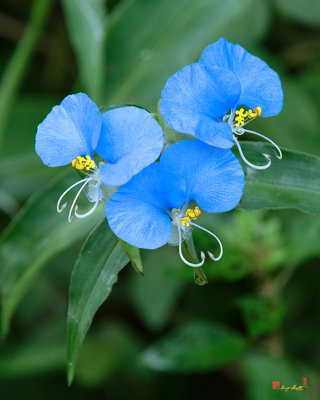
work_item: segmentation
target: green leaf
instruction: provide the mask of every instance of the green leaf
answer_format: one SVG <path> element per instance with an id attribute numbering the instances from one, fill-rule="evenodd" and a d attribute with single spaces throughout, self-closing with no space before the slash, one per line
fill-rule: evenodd
<path id="1" fill-rule="evenodd" d="M 238 334 L 220 325 L 206 321 L 195 321 L 181 327 L 177 330 L 146 350 L 142 355 L 142 360 L 144 364 L 153 369 L 158 371 L 175 372 L 196 372 L 212 370 L 236 359 L 242 354 L 246 347 L 244 339 Z"/>
<path id="2" fill-rule="evenodd" d="M 319 0 L 275 0 L 276 4 L 282 12 L 286 14 L 290 17 L 307 24 L 318 26 L 320 26 L 320 4 Z"/>
<path id="3" fill-rule="evenodd" d="M 104 65 L 104 49 L 106 37 L 106 8 L 104 0 L 62 0 L 70 36 L 78 61 L 82 82 L 89 95 L 99 104 L 101 97 L 102 84 Z"/>
<path id="4" fill-rule="evenodd" d="M 70 285 L 68 314 L 67 325 L 67 343 L 68 375 L 68 383 L 71 384 L 73 379 L 75 364 L 81 345 L 90 326 L 95 313 L 100 306 L 110 294 L 113 284 L 117 281 L 118 273 L 130 261 L 122 248 L 118 240 L 109 229 L 106 222 L 104 221 L 94 229 L 88 238 L 78 258 L 74 268 Z"/>
<path id="5" fill-rule="evenodd" d="M 76 173 L 67 169 L 60 174 L 43 189 L 32 197 L 11 222 L 0 238 L 0 284 L 2 313 L 1 313 L 3 337 L 8 332 L 10 321 L 15 310 L 22 298 L 33 282 L 37 275 L 48 259 L 88 233 L 96 223 L 104 217 L 103 207 L 99 207 L 93 215 L 85 219 L 75 219 L 69 225 L 65 211 L 57 215 L 56 206 L 57 200 L 62 192 L 75 181 Z"/>
<path id="6" fill-rule="evenodd" d="M 145 275 L 143 279 L 136 274 L 132 274 L 130 282 L 129 293 L 136 311 L 140 316 L 145 324 L 149 329 L 156 330 L 163 329 L 170 319 L 185 286 L 185 283 L 171 277 L 172 271 L 182 268 L 178 257 L 173 258 L 171 249 L 166 246 L 164 246 L 151 252 L 143 252 L 143 260 L 146 270 Z"/>
<path id="7" fill-rule="evenodd" d="M 285 208 L 294 208 L 305 212 L 318 213 L 320 210 L 320 158 L 315 156 L 287 150 L 283 150 L 283 160 L 278 160 L 273 156 L 271 165 L 268 169 L 260 171 L 252 169 L 243 164 L 245 172 L 245 187 L 243 196 L 240 203 L 240 207 L 247 210 L 266 208 L 276 209 Z M 258 142 L 249 142 L 241 141 L 241 146 L 247 159 L 256 164 L 264 165 L 265 160 L 260 153 L 274 154 L 272 148 L 268 145 Z"/>
<path id="8" fill-rule="evenodd" d="M 144 274 L 142 262 L 141 260 L 140 249 L 135 247 L 124 241 L 120 239 L 119 240 L 119 241 L 121 245 L 130 259 L 132 265 L 136 272 L 143 276 Z"/>
<path id="9" fill-rule="evenodd" d="M 113 103 L 128 101 L 154 108 L 161 91 L 167 79 L 179 69 L 186 65 L 197 60 L 205 46 L 216 40 L 225 33 L 224 27 L 228 25 L 226 32 L 230 31 L 230 24 L 236 22 L 239 16 L 244 15 L 256 3 L 251 0 L 244 0 L 240 2 L 236 0 L 197 0 L 164 0 L 160 1 L 137 0 L 120 2 L 118 9 L 114 10 L 110 23 L 107 51 L 107 58 L 109 65 L 105 91 L 108 95 L 107 101 Z M 227 37 L 236 40 L 237 36 Z"/>
<path id="10" fill-rule="evenodd" d="M 282 267 L 287 261 L 289 253 L 287 239 L 283 239 L 283 228 L 276 214 L 271 214 L 265 210 L 259 210 L 248 212 L 235 210 L 235 212 L 218 214 L 207 213 L 203 212 L 200 223 L 205 228 L 216 233 L 222 239 L 224 248 L 226 249 L 221 260 L 218 262 L 207 260 L 205 266 L 205 270 L 210 280 L 220 278 L 230 281 L 238 280 L 249 274 L 255 274 L 268 273 Z M 212 249 L 212 241 L 211 237 L 201 230 L 194 230 L 193 235 L 196 243 L 201 243 L 201 248 L 206 249 Z M 305 219 L 307 214 L 295 213 Z M 290 255 L 294 258 L 291 250 Z M 292 216 L 292 209 L 289 214 Z"/>

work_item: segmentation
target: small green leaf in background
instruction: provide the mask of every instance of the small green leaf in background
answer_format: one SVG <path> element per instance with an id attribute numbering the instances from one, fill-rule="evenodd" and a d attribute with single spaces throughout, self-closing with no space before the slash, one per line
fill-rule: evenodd
<path id="1" fill-rule="evenodd" d="M 177 330 L 145 350 L 142 354 L 142 362 L 147 366 L 157 371 L 176 372 L 197 372 L 213 370 L 236 359 L 242 355 L 246 347 L 244 339 L 237 333 L 219 324 L 208 321 L 193 321 L 177 329 Z"/>
<path id="2" fill-rule="evenodd" d="M 91 324 L 93 317 L 97 310 L 109 295 L 115 282 L 117 281 L 120 270 L 126 266 L 129 260 L 118 240 L 113 234 L 108 227 L 106 221 L 104 221 L 94 229 L 88 238 L 79 256 L 74 268 L 70 284 L 67 326 L 67 335 L 68 383 L 71 384 L 73 379 L 76 360 L 82 343 Z"/>
<path id="3" fill-rule="evenodd" d="M 199 223 L 205 228 L 218 234 L 223 243 L 225 250 L 223 257 L 219 262 L 214 262 L 208 259 L 205 270 L 210 280 L 222 278 L 228 281 L 235 281 L 241 279 L 250 274 L 258 274 L 271 272 L 281 268 L 286 262 L 289 254 L 288 243 L 283 240 L 281 223 L 277 217 L 266 210 L 257 210 L 248 212 L 240 210 L 235 210 L 228 214 L 212 214 L 203 212 Z M 194 230 L 193 233 L 196 243 L 201 243 L 202 248 L 206 249 L 210 249 L 212 245 L 212 238 L 204 232 L 199 230 Z M 298 212 L 297 214 L 305 215 Z"/>
<path id="4" fill-rule="evenodd" d="M 279 302 L 277 299 L 266 297 L 259 297 L 251 295 L 239 299 L 237 303 L 242 311 L 244 320 L 249 334 L 251 337 L 256 338 L 268 333 L 276 331 L 282 324 L 286 309 L 284 304 Z"/>
<path id="5" fill-rule="evenodd" d="M 143 276 L 144 275 L 142 262 L 141 259 L 140 253 L 140 249 L 135 247 L 124 241 L 120 239 L 119 240 L 119 241 L 121 245 L 127 254 L 130 260 L 133 267 L 139 274 Z"/>
<path id="6" fill-rule="evenodd" d="M 70 36 L 78 61 L 82 83 L 89 96 L 99 104 L 102 96 L 102 83 L 105 60 L 104 55 L 107 26 L 106 3 L 104 0 L 62 0 Z"/>
<path id="7" fill-rule="evenodd" d="M 283 150 L 283 157 L 281 161 L 272 156 L 272 164 L 267 170 L 259 171 L 253 169 L 243 164 L 245 172 L 245 187 L 243 196 L 240 203 L 240 207 L 247 210 L 266 208 L 276 209 L 279 208 L 294 208 L 305 212 L 320 213 L 320 158 L 312 155 L 285 150 Z M 262 165 L 265 160 L 260 153 L 274 154 L 272 148 L 268 145 L 258 142 L 249 142 L 241 141 L 241 146 L 246 157 L 253 163 Z M 235 154 L 238 155 L 235 149 Z"/>
<path id="8" fill-rule="evenodd" d="M 34 195 L 14 218 L 0 238 L 0 277 L 2 333 L 3 337 L 7 334 L 12 316 L 23 296 L 32 284 L 40 270 L 52 256 L 87 234 L 97 222 L 104 218 L 103 208 L 99 207 L 93 215 L 85 219 L 75 219 L 68 224 L 66 212 L 57 215 L 56 204 L 60 195 L 75 179 L 76 175 L 74 171 L 66 170 L 61 173 L 39 192 Z"/>

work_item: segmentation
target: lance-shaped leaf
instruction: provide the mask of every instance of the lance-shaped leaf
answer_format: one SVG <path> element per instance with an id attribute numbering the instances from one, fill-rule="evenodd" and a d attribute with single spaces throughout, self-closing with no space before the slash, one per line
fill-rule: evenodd
<path id="1" fill-rule="evenodd" d="M 67 330 L 67 335 L 68 383 L 71 384 L 74 374 L 75 363 L 82 343 L 89 328 L 96 311 L 109 295 L 121 269 L 130 261 L 118 240 L 109 229 L 106 222 L 104 221 L 95 228 L 88 238 L 83 248 L 75 265 L 70 285 Z"/>
<path id="2" fill-rule="evenodd" d="M 85 235 L 104 217 L 103 207 L 99 207 L 91 216 L 85 219 L 75 219 L 69 224 L 67 220 L 67 209 L 59 215 L 56 210 L 56 203 L 61 193 L 75 181 L 76 175 L 74 171 L 66 170 L 61 173 L 43 189 L 32 197 L 11 222 L 0 238 L 0 280 L 2 333 L 3 337 L 8 331 L 11 318 L 22 297 L 31 285 L 42 267 L 49 258 Z"/>
<path id="3" fill-rule="evenodd" d="M 274 155 L 272 147 L 260 142 L 245 142 L 241 142 L 242 149 L 247 159 L 257 165 L 265 163 L 265 159 L 260 154 L 264 153 L 272 155 L 272 164 L 268 169 L 260 171 L 252 169 L 243 164 L 245 172 L 245 187 L 243 196 L 239 207 L 249 210 L 265 208 L 275 209 L 286 208 L 294 208 L 302 211 L 314 213 L 320 212 L 320 158 L 315 156 L 287 150 L 283 150 L 283 156 L 282 160 L 278 160 Z M 238 157 L 238 152 L 234 152 Z"/>

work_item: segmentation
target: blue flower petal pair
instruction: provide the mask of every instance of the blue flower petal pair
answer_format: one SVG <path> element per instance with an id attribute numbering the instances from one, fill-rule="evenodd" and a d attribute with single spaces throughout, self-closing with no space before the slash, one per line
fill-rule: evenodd
<path id="1" fill-rule="evenodd" d="M 108 161 L 100 170 L 100 179 L 105 185 L 118 186 L 127 182 L 134 175 L 158 158 L 163 146 L 163 140 L 162 129 L 152 116 L 143 109 L 131 106 L 110 110 L 101 115 L 95 103 L 83 92 L 66 97 L 59 106 L 55 106 L 43 122 L 39 124 L 36 139 L 36 151 L 46 165 L 52 167 L 66 165 L 70 163 L 79 156 L 93 155 L 95 150 L 103 158 Z"/>
<path id="2" fill-rule="evenodd" d="M 194 200 L 202 210 L 214 213 L 229 211 L 237 205 L 242 195 L 244 186 L 244 174 L 240 164 L 230 150 L 221 149 L 209 146 L 198 140 L 185 140 L 170 146 L 161 155 L 160 162 L 151 164 L 113 194 L 106 205 L 106 215 L 111 229 L 118 237 L 134 246 L 149 249 L 155 249 L 167 243 L 172 235 L 174 224 L 178 224 L 179 232 L 184 231 L 188 225 L 188 220 L 183 224 L 189 202 Z M 189 224 L 196 225 L 192 222 L 193 218 L 189 218 Z M 181 245 L 181 237 L 178 245 Z"/>
<path id="3" fill-rule="evenodd" d="M 169 126 L 179 132 L 192 135 L 208 144 L 222 148 L 232 148 L 234 141 L 237 145 L 236 135 L 242 135 L 245 131 L 265 137 L 257 133 L 243 128 L 250 119 L 257 116 L 267 117 L 275 115 L 281 111 L 283 104 L 283 93 L 280 80 L 276 72 L 271 69 L 265 62 L 247 52 L 241 45 L 234 45 L 221 37 L 217 42 L 206 47 L 201 56 L 199 62 L 185 67 L 169 78 L 162 92 L 160 111 Z M 240 119 L 240 123 L 235 123 L 234 118 L 236 114 L 245 116 L 248 120 Z M 236 111 L 239 106 L 246 106 L 249 110 Z M 281 158 L 281 150 L 275 145 L 279 153 Z"/>
<path id="4" fill-rule="evenodd" d="M 66 97 L 59 106 L 55 106 L 43 122 L 39 124 L 36 136 L 36 151 L 46 165 L 52 167 L 66 165 L 71 163 L 75 168 L 84 172 L 86 177 L 68 188 L 58 200 L 57 209 L 59 213 L 64 209 L 67 203 L 61 204 L 65 196 L 70 190 L 79 185 L 81 186 L 71 206 L 68 219 L 70 223 L 74 212 L 75 217 L 83 218 L 91 214 L 96 208 L 99 201 L 103 199 L 101 183 L 108 186 L 119 186 L 129 181 L 132 177 L 158 158 L 163 147 L 163 136 L 161 127 L 148 112 L 141 108 L 130 106 L 110 110 L 101 115 L 95 103 L 83 92 Z M 79 214 L 77 210 L 76 201 L 82 191 L 86 186 L 89 192 L 88 199 L 95 204 L 91 210 L 84 214 Z M 96 151 L 100 157 L 106 160 L 97 166 L 91 158 Z"/>

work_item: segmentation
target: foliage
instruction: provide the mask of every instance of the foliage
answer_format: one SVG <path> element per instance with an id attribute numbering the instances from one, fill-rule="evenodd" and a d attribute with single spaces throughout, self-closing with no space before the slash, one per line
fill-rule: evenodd
<path id="1" fill-rule="evenodd" d="M 35 1 L 31 13 L 25 2 L 4 0 L 1 6 L 2 19 L 0 65 L 2 71 L 0 103 L 1 168 L 0 173 L 0 225 L 3 230 L 0 240 L 1 327 L 4 339 L 0 348 L 1 398 L 27 398 L 127 399 L 217 397 L 228 399 L 264 400 L 296 397 L 319 398 L 320 345 L 318 341 L 320 301 L 318 295 L 319 269 L 320 205 L 319 158 L 320 154 L 319 123 L 320 82 L 319 55 L 319 4 L 313 0 L 225 0 L 175 0 L 139 0 Z M 261 132 L 279 143 L 285 149 L 281 162 L 272 157 L 272 166 L 264 172 L 245 168 L 246 180 L 245 192 L 238 209 L 221 215 L 202 213 L 203 226 L 216 232 L 224 242 L 225 254 L 220 262 L 207 261 L 204 270 L 210 283 L 202 287 L 194 285 L 193 271 L 182 264 L 173 248 L 165 246 L 152 252 L 139 250 L 117 240 L 106 226 L 104 210 L 100 209 L 87 219 L 67 223 L 65 215 L 56 215 L 55 207 L 58 197 L 73 178 L 69 171 L 46 169 L 33 151 L 36 126 L 66 94 L 78 90 L 86 91 L 100 106 L 122 102 L 146 106 L 156 114 L 160 92 L 169 76 L 185 65 L 196 60 L 205 46 L 221 37 L 242 45 L 268 62 L 281 76 L 285 97 L 284 109 L 278 116 L 253 122 Z M 243 152 L 256 163 L 263 162 L 261 152 L 271 152 L 266 144 L 248 141 L 243 144 Z M 272 390 L 272 381 L 280 380 L 286 386 L 300 385 L 303 376 L 308 378 L 310 392 L 299 394 Z M 212 243 L 203 232 L 194 231 L 196 251 L 211 249 Z M 178 135 L 161 121 L 169 144 Z M 67 390 L 65 373 L 68 366 L 70 383 L 74 373 L 75 383 Z M 18 44 L 20 20 L 28 27 Z M 130 259 L 137 272 L 125 267 Z M 68 306 L 67 341 L 65 323 Z"/>

